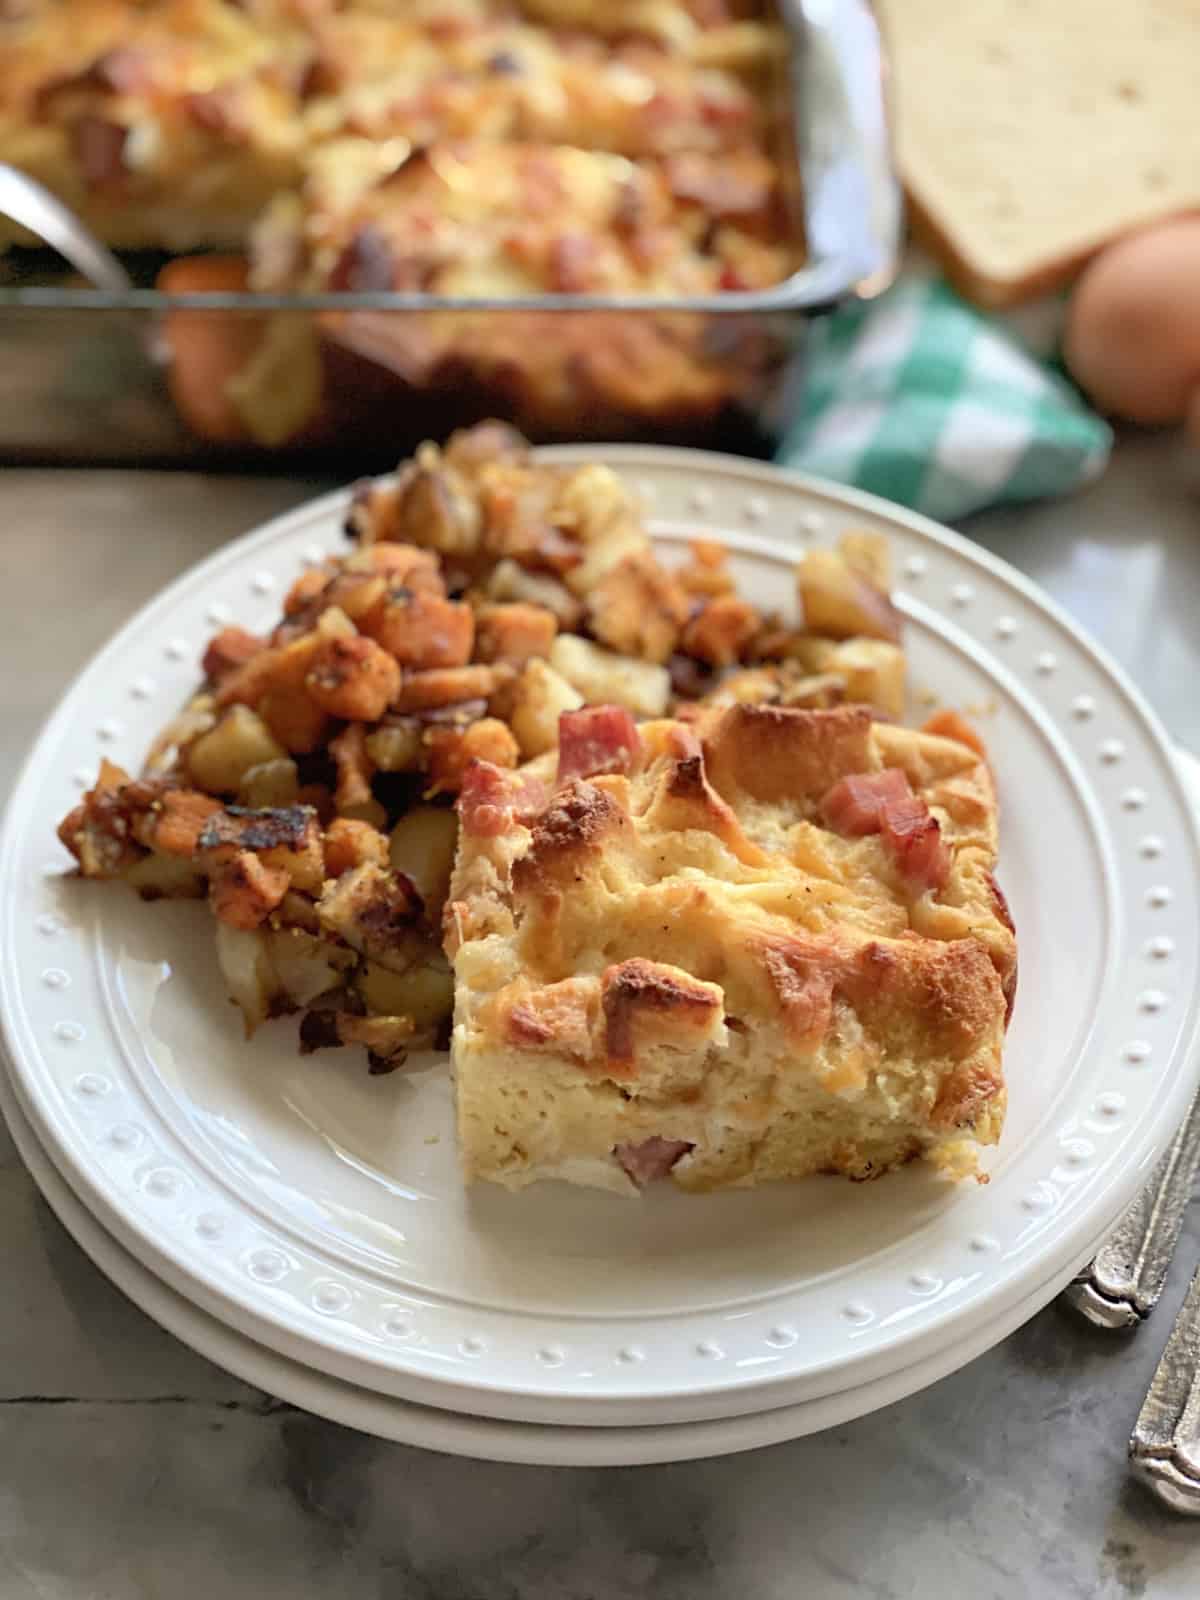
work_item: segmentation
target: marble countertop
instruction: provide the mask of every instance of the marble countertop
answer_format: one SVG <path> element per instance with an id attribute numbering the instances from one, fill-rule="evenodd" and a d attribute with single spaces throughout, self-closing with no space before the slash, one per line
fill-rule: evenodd
<path id="1" fill-rule="evenodd" d="M 932 1597 L 1181 1597 L 1200 1594 L 1200 1525 L 1171 1517 L 1126 1476 L 1125 1443 L 1200 1246 L 1200 1207 L 1193 1205 L 1168 1289 L 1152 1322 L 1134 1336 L 1099 1334 L 1054 1305 L 989 1353 L 918 1396 L 826 1434 L 718 1461 L 622 1470 L 547 1470 L 462 1461 L 364 1438 L 291 1409 L 225 1375 L 156 1328 L 95 1270 L 49 1213 L 0 1125 L 0 1592 L 6 1600 L 212 1595 L 228 1600 L 641 1600 L 770 1600 Z M 139 603 L 222 541 L 324 485 L 186 474 L 9 470 L 0 486 L 5 579 L 0 594 L 0 795 L 50 705 L 84 660 Z M 1072 501 L 978 518 L 969 531 L 1044 585 L 1126 665 L 1179 742 L 1200 752 L 1200 464 L 1172 440 L 1125 438 L 1105 479 Z"/>

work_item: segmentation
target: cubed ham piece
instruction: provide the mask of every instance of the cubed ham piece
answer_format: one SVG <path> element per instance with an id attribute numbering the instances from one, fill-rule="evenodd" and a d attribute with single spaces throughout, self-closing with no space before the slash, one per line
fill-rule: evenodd
<path id="1" fill-rule="evenodd" d="M 821 803 L 821 811 L 831 829 L 849 838 L 879 833 L 909 888 L 916 893 L 943 888 L 947 879 L 951 861 L 938 824 L 922 798 L 913 793 L 906 774 L 892 767 L 878 773 L 853 775 L 843 779 L 827 792 Z"/>
<path id="2" fill-rule="evenodd" d="M 477 837 L 496 837 L 505 832 L 515 821 L 524 822 L 544 809 L 547 799 L 546 786 L 540 779 L 499 767 L 488 761 L 476 759 L 470 762 L 464 773 L 457 806 L 464 832 Z"/>
<path id="3" fill-rule="evenodd" d="M 881 809 L 886 804 L 902 803 L 913 798 L 907 777 L 900 769 L 891 768 L 877 773 L 848 776 L 837 783 L 825 795 L 820 804 L 821 812 L 832 829 L 843 836 L 858 837 L 879 832 L 881 827 Z"/>
<path id="4" fill-rule="evenodd" d="M 609 705 L 585 707 L 579 710 L 563 712 L 559 720 L 559 745 L 558 780 L 560 784 L 575 778 L 586 778 L 605 773 L 628 773 L 634 765 L 641 748 L 637 729 L 629 710 Z"/>
<path id="5" fill-rule="evenodd" d="M 680 1158 L 694 1147 L 692 1142 L 653 1136 L 637 1143 L 626 1143 L 615 1146 L 614 1153 L 620 1165 L 637 1187 L 641 1188 L 652 1182 L 667 1176 Z"/>

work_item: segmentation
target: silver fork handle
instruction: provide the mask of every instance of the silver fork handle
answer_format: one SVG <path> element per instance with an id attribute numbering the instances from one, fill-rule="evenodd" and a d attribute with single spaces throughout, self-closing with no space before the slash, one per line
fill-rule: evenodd
<path id="1" fill-rule="evenodd" d="M 1064 1298 L 1076 1311 L 1098 1326 L 1115 1329 L 1135 1327 L 1149 1315 L 1160 1297 L 1200 1164 L 1200 1093 L 1199 1089 L 1176 1135 L 1149 1182 L 1088 1265 L 1064 1292 Z"/>
<path id="2" fill-rule="evenodd" d="M 17 223 L 57 251 L 96 288 L 120 293 L 132 287 L 131 279 L 119 261 L 61 201 L 40 183 L 9 164 L 0 163 L 0 214 Z"/>
<path id="3" fill-rule="evenodd" d="M 1171 1509 L 1185 1514 L 1200 1516 L 1200 1271 L 1198 1267 L 1159 1362 L 1130 1440 L 1129 1451 L 1132 1472 Z"/>

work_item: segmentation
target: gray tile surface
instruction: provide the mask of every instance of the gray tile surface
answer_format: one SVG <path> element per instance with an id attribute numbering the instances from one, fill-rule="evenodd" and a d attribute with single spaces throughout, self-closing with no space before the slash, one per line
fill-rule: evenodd
<path id="1" fill-rule="evenodd" d="M 1155 1320 L 1134 1338 L 1095 1334 L 1052 1306 L 993 1351 L 920 1395 L 820 1437 L 715 1462 L 615 1471 L 554 1471 L 458 1461 L 367 1439 L 280 1406 L 197 1358 L 135 1310 L 87 1261 L 53 1219 L 0 1129 L 0 1595 L 1 1600 L 210 1596 L 223 1600 L 635 1600 L 775 1600 L 928 1597 L 1183 1597 L 1200 1595 L 1200 1527 L 1171 1518 L 1125 1478 L 1124 1444 L 1200 1243 L 1200 1212 L 1193 1206 L 1177 1266 Z M 314 485 L 185 475 L 8 471 L 0 480 L 0 791 L 46 711 L 83 661 L 139 603 L 230 535 L 309 495 Z M 1200 504 L 1195 463 L 1173 441 L 1127 438 L 1104 482 L 1068 503 L 978 518 L 970 532 L 1041 581 L 1124 662 L 1178 739 L 1200 751 Z"/>

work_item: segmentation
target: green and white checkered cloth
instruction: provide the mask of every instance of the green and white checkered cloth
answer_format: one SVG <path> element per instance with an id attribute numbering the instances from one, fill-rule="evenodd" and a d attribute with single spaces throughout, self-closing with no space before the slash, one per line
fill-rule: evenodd
<path id="1" fill-rule="evenodd" d="M 1100 474 L 1113 442 L 1109 427 L 1087 407 L 1053 363 L 1061 304 L 1048 303 L 1023 319 L 988 317 L 965 303 L 936 274 L 919 267 L 906 271 L 894 286 L 876 300 L 849 304 L 811 324 L 796 418 L 776 454 L 779 462 L 876 493 L 946 522 L 981 508 L 1066 493 Z"/>

